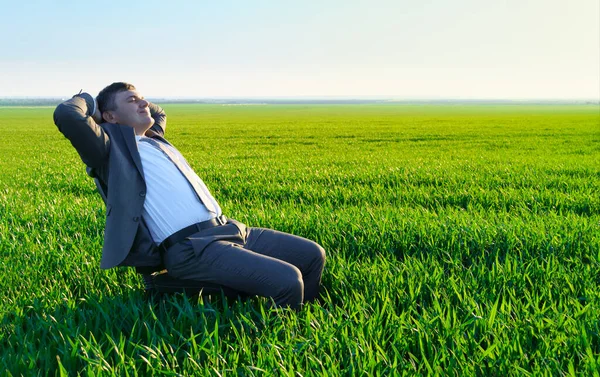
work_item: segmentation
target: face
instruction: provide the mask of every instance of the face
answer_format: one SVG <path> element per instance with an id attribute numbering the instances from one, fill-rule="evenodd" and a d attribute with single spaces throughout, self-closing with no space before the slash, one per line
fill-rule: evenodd
<path id="1" fill-rule="evenodd" d="M 103 115 L 107 121 L 132 127 L 133 127 L 137 135 L 142 135 L 153 125 L 154 121 L 150 114 L 149 103 L 135 90 L 129 90 L 116 93 L 114 98 L 115 102 L 115 110 L 105 111 Z"/>

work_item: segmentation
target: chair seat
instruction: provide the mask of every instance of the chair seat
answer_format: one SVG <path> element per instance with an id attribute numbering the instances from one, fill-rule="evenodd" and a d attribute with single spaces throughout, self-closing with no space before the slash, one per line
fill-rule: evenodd
<path id="1" fill-rule="evenodd" d="M 219 294 L 223 293 L 226 297 L 233 298 L 241 297 L 245 299 L 248 295 L 242 292 L 223 286 L 211 283 L 194 280 L 174 278 L 165 271 L 152 274 L 142 274 L 146 292 L 151 293 L 165 294 L 184 293 L 191 296 L 199 294 L 203 296 Z"/>

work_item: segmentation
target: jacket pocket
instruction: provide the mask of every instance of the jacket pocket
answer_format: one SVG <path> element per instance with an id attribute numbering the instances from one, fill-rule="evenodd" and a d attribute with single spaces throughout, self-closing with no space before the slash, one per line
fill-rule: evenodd
<path id="1" fill-rule="evenodd" d="M 106 210 L 106 216 L 107 218 L 110 214 L 112 209 L 112 205 L 107 205 Z"/>

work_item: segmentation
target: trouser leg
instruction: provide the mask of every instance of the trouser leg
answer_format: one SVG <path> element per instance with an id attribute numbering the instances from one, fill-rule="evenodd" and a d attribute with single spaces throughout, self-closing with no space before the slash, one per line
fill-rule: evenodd
<path id="1" fill-rule="evenodd" d="M 211 234 L 199 233 L 172 247 L 163 255 L 164 262 L 169 274 L 177 278 L 198 280 L 225 286 L 244 293 L 272 297 L 277 305 L 298 308 L 302 302 L 314 300 L 318 294 L 325 261 L 325 253 L 322 247 L 316 243 L 304 238 L 269 229 L 248 227 L 231 219 L 226 226 L 210 229 Z M 222 239 L 213 242 L 214 237 Z"/>
<path id="2" fill-rule="evenodd" d="M 274 302 L 277 306 L 290 307 L 294 309 L 299 309 L 303 301 L 304 284 L 300 270 L 292 264 L 266 255 L 262 255 L 251 250 L 242 247 L 238 244 L 226 241 L 217 241 L 210 244 L 200 252 L 196 252 L 188 240 L 169 249 L 165 256 L 165 263 L 170 275 L 182 279 L 192 279 L 222 285 L 241 292 L 273 298 Z"/>
<path id="3" fill-rule="evenodd" d="M 318 296 L 325 259 L 325 251 L 320 245 L 310 240 L 297 236 L 269 229 L 248 227 L 246 241 L 243 247 L 257 253 L 271 257 L 288 263 L 298 268 L 302 275 L 302 279 L 304 283 L 304 301 L 309 302 L 313 300 Z"/>

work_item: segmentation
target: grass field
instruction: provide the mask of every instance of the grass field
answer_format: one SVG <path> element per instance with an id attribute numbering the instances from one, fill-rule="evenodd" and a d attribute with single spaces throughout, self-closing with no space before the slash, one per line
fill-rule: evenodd
<path id="1" fill-rule="evenodd" d="M 600 114 L 598 106 L 384 105 L 282 105 L 256 106 L 164 105 L 169 117 L 167 138 L 181 150 L 218 199 L 225 214 L 253 226 L 265 226 L 314 239 L 324 246 L 328 253 L 322 303 L 307 305 L 299 314 L 285 310 L 269 311 L 265 298 L 240 302 L 175 296 L 155 303 L 145 300 L 140 279 L 129 269 L 99 270 L 104 220 L 104 206 L 74 149 L 52 123 L 53 108 L 0 108 L 0 133 L 3 137 L 0 161 L 0 370 L 2 375 L 254 375 L 410 375 L 421 374 L 472 375 L 600 375 Z"/>

